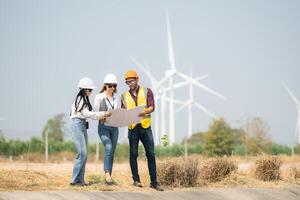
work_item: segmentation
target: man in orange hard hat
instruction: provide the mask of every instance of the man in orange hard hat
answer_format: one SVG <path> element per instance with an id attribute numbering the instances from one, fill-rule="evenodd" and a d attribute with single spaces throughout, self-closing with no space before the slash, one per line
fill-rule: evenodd
<path id="1" fill-rule="evenodd" d="M 145 148 L 147 158 L 148 166 L 151 182 L 150 187 L 155 189 L 159 191 L 163 191 L 163 188 L 158 184 L 157 180 L 157 176 L 156 163 L 154 149 L 154 142 L 151 127 L 151 114 L 155 109 L 155 105 L 153 93 L 151 89 L 143 87 L 138 84 L 139 78 L 135 70 L 129 70 L 125 75 L 124 79 L 129 88 L 129 90 L 122 94 L 121 98 L 122 102 L 122 107 L 128 109 L 132 109 L 138 106 L 146 106 L 143 112 L 139 115 L 143 119 L 137 124 L 133 124 L 128 127 L 128 134 L 130 149 L 130 164 L 132 175 L 133 181 L 134 181 L 133 185 L 139 187 L 143 187 L 140 181 L 140 178 L 138 172 L 138 166 L 137 162 L 138 152 L 138 145 L 140 140 Z"/>

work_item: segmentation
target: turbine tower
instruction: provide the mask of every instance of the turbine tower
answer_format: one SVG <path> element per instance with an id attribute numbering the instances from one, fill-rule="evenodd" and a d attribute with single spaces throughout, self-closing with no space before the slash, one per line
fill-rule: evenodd
<path id="1" fill-rule="evenodd" d="M 294 154 L 294 147 L 295 145 L 300 144 L 300 102 L 296 97 L 289 87 L 283 82 L 283 85 L 285 89 L 296 105 L 296 108 L 298 112 L 296 124 L 295 134 L 295 138 L 296 142 L 293 144 L 292 149 L 292 154 Z"/>

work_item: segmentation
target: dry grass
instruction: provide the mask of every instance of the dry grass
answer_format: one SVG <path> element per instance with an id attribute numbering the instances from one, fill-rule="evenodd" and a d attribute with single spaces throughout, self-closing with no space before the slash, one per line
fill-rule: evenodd
<path id="1" fill-rule="evenodd" d="M 168 159 L 165 161 L 158 163 L 158 179 L 161 184 L 166 186 L 179 187 L 193 187 L 197 185 L 198 181 L 199 174 L 199 170 L 198 168 L 199 162 L 197 158 L 190 157 L 186 159 L 184 158 Z"/>
<path id="2" fill-rule="evenodd" d="M 73 187 L 69 185 L 73 167 L 73 163 L 63 163 L 59 164 L 49 163 L 50 164 L 42 163 L 19 163 L 21 162 L 0 163 L 0 191 L 20 191 L 63 190 L 73 190 L 84 191 L 88 190 L 107 191 L 150 191 L 154 190 L 149 187 L 150 183 L 146 162 L 139 162 L 139 168 L 141 180 L 145 187 L 141 189 L 133 186 L 132 183 L 133 183 L 131 175 L 130 168 L 128 163 L 124 164 L 115 163 L 113 175 L 112 175 L 115 185 L 107 186 L 104 182 L 104 175 L 102 163 L 87 163 L 85 181 L 92 185 L 85 187 Z"/>
<path id="3" fill-rule="evenodd" d="M 200 178 L 202 181 L 212 183 L 221 181 L 233 175 L 237 172 L 238 166 L 236 162 L 231 159 L 225 158 L 212 158 L 208 160 L 201 166 L 200 171 Z"/>
<path id="4" fill-rule="evenodd" d="M 67 178 L 56 174 L 55 174 L 43 172 L 24 170 L 0 170 L 0 190 L 4 191 L 17 190 L 43 190 L 48 189 L 55 188 L 59 185 L 61 187 L 66 187 L 68 183 Z"/>
<path id="5" fill-rule="evenodd" d="M 289 156 L 285 155 L 280 155 L 280 158 L 283 163 L 292 163 L 299 162 L 300 160 L 300 155 Z"/>
<path id="6" fill-rule="evenodd" d="M 282 164 L 282 162 L 278 156 L 264 156 L 260 157 L 255 161 L 254 172 L 255 177 L 260 180 L 267 181 L 272 181 L 279 180 L 280 178 L 280 168 Z"/>
<path id="7" fill-rule="evenodd" d="M 296 165 L 287 167 L 285 170 L 282 170 L 282 177 L 286 180 L 290 182 L 294 182 L 298 179 L 300 179 L 300 164 Z"/>
<path id="8" fill-rule="evenodd" d="M 290 158 L 284 158 L 290 162 L 283 163 L 280 169 L 280 175 L 282 179 L 275 181 L 264 181 L 256 178 L 250 165 L 260 159 L 254 158 L 256 157 L 247 160 L 234 157 L 226 158 L 211 158 L 209 159 L 197 156 L 193 156 L 184 161 L 184 158 L 158 159 L 158 177 L 160 182 L 168 186 L 164 189 L 180 191 L 183 190 L 200 190 L 203 188 L 246 187 L 258 187 L 269 188 L 288 187 L 295 184 L 300 185 L 300 159 Z M 139 162 L 139 169 L 141 181 L 144 186 L 143 188 L 139 188 L 132 186 L 132 180 L 129 163 L 127 162 L 115 162 L 112 176 L 115 184 L 111 186 L 105 186 L 103 179 L 103 163 L 88 162 L 86 170 L 86 181 L 93 185 L 86 187 L 73 187 L 69 186 L 70 177 L 72 172 L 73 162 L 51 163 L 36 163 L 32 162 L 28 163 L 19 161 L 5 162 L 0 162 L 0 191 L 5 191 L 28 190 L 34 191 L 41 190 L 75 190 L 84 191 L 88 190 L 107 191 L 138 191 L 149 192 L 154 190 L 149 188 L 150 183 L 147 163 L 143 158 Z M 237 163 L 240 163 L 238 171 L 237 170 Z"/>

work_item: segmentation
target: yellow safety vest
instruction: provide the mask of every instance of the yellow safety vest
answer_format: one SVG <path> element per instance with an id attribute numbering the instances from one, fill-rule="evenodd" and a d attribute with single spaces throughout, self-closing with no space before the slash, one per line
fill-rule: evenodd
<path id="1" fill-rule="evenodd" d="M 146 107 L 144 108 L 147 108 L 147 87 L 145 90 L 145 88 L 140 86 L 138 93 L 137 106 L 141 106 L 145 105 Z M 136 104 L 131 95 L 129 91 L 128 91 L 123 94 L 123 101 L 127 109 L 132 109 L 136 107 Z M 151 116 L 152 115 L 148 114 L 141 120 L 141 124 L 143 128 L 149 128 L 151 124 Z M 129 126 L 128 125 L 128 129 L 132 130 L 137 124 L 133 124 Z"/>

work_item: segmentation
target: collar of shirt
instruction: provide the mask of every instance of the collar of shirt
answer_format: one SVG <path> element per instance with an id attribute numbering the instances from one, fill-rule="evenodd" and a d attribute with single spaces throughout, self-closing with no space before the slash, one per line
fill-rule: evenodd
<path id="1" fill-rule="evenodd" d="M 139 89 L 140 87 L 139 84 L 136 90 L 136 95 L 134 95 L 134 90 L 129 90 L 129 92 L 132 96 L 137 97 L 138 95 Z"/>

